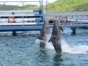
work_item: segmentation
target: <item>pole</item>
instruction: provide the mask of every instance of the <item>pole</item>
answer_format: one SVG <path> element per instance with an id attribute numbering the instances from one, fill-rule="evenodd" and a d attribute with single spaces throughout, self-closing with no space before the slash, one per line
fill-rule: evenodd
<path id="1" fill-rule="evenodd" d="M 18 35 L 16 33 L 16 31 L 12 31 L 12 35 L 14 36 Z"/>

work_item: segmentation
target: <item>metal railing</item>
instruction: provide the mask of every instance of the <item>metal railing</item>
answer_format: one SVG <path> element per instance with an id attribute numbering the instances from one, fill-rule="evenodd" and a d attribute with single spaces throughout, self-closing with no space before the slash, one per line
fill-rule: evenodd
<path id="1" fill-rule="evenodd" d="M 70 21 L 70 19 L 73 20 L 71 19 L 78 20 L 88 20 L 88 12 L 47 12 L 47 17 L 60 17 L 61 19 L 62 16 L 66 16 Z"/>
<path id="2" fill-rule="evenodd" d="M 18 22 L 20 20 L 22 22 L 23 19 L 23 22 L 26 22 L 24 20 L 28 20 L 30 22 L 31 21 L 31 22 L 36 22 L 34 18 L 33 19 L 32 18 L 28 18 L 29 16 L 31 17 L 32 16 L 32 17 L 35 16 L 37 14 L 38 15 L 38 14 L 41 15 L 42 14 L 43 16 L 40 17 L 44 19 L 43 0 L 35 0 L 35 1 L 34 0 L 26 1 L 25 0 L 24 1 L 0 1 L 0 4 L 1 5 L 0 8 L 2 9 L 0 10 L 0 24 L 1 22 L 5 22 L 6 21 L 7 22 L 8 21 L 8 18 L 10 16 L 16 17 L 19 18 Z M 30 8 L 32 6 L 34 9 L 31 10 Z M 34 7 L 37 7 L 38 9 L 35 8 Z M 16 8 L 15 10 L 13 8 Z M 26 8 L 28 8 L 26 9 Z M 27 10 L 27 9 L 29 9 Z M 24 17 L 26 17 L 24 18 Z M 33 20 L 34 19 L 34 21 Z M 18 8 L 19 7 L 19 8 Z M 17 8 L 18 8 L 18 9 Z M 21 8 L 21 9 L 20 8 Z M 20 10 L 19 10 L 20 9 Z M 28 19 L 27 18 L 28 18 Z M 44 20 L 43 21 L 44 21 Z"/>

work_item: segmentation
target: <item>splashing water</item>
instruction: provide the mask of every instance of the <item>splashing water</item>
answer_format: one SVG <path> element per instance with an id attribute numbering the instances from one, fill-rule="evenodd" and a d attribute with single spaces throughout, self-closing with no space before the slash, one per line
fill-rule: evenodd
<path id="1" fill-rule="evenodd" d="M 38 39 L 36 39 L 35 43 L 39 44 L 40 42 L 40 40 Z"/>
<path id="2" fill-rule="evenodd" d="M 71 46 L 65 42 L 65 40 L 60 41 L 62 42 L 62 51 L 66 53 L 77 54 L 87 54 L 88 52 L 88 46 L 86 45 L 77 45 Z"/>
<path id="3" fill-rule="evenodd" d="M 88 52 L 88 46 L 86 45 L 78 45 L 70 46 L 70 45 L 66 43 L 66 41 L 62 39 L 61 41 L 62 51 L 64 53 L 77 54 L 87 54 Z M 51 42 L 49 44 L 48 41 L 46 47 L 49 49 L 54 49 L 54 48 Z"/>
<path id="4" fill-rule="evenodd" d="M 46 47 L 46 48 L 50 49 L 54 49 L 53 44 L 51 42 L 47 42 Z"/>
<path id="5" fill-rule="evenodd" d="M 66 43 L 66 40 L 62 38 L 61 41 L 62 53 L 66 53 L 75 54 L 87 54 L 88 52 L 88 45 L 75 45 L 71 46 L 70 44 Z M 53 50 L 54 50 L 54 48 L 52 42 L 48 42 L 49 38 L 50 40 L 51 34 L 49 34 L 47 35 L 46 48 Z M 41 41 L 37 40 L 35 41 L 38 43 Z"/>
<path id="6" fill-rule="evenodd" d="M 63 38 L 61 41 L 62 51 L 62 53 L 66 53 L 75 54 L 87 54 L 88 52 L 88 46 L 86 45 L 75 45 L 71 46 L 68 44 L 66 42 Z M 46 41 L 46 48 L 51 49 L 55 50 L 54 49 L 53 44 L 50 42 Z M 39 43 L 39 40 L 36 40 L 37 43 Z"/>

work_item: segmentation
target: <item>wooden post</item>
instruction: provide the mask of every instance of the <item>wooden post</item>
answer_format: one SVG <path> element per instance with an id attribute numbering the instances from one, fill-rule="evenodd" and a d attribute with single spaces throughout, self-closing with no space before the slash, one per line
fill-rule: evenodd
<path id="1" fill-rule="evenodd" d="M 15 36 L 16 36 L 16 31 L 12 31 L 12 35 Z"/>
<path id="2" fill-rule="evenodd" d="M 72 30 L 72 35 L 76 35 L 76 27 L 71 28 Z"/>

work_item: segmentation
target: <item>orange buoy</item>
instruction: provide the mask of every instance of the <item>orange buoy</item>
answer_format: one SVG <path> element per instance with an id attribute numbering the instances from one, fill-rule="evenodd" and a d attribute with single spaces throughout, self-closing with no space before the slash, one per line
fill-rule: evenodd
<path id="1" fill-rule="evenodd" d="M 68 20 L 67 16 L 62 16 L 61 21 L 65 23 L 69 21 Z"/>
<path id="2" fill-rule="evenodd" d="M 14 23 L 15 22 L 15 18 L 13 16 L 9 16 L 8 19 L 8 23 Z"/>

